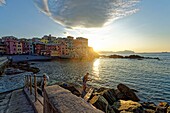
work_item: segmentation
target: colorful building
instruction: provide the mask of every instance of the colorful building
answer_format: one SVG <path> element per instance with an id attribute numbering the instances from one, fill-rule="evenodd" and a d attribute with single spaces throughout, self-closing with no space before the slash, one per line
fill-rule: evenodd
<path id="1" fill-rule="evenodd" d="M 87 57 L 88 55 L 88 39 L 80 37 L 77 37 L 73 42 L 74 53 L 74 57 L 77 58 Z"/>
<path id="2" fill-rule="evenodd" d="M 40 41 L 45 44 L 47 44 L 49 41 L 46 39 L 41 39 Z"/>
<path id="3" fill-rule="evenodd" d="M 28 40 L 27 42 L 28 54 L 34 54 L 34 45 L 32 41 L 33 40 Z"/>
<path id="4" fill-rule="evenodd" d="M 6 54 L 6 46 L 4 42 L 0 42 L 0 55 Z"/>
<path id="5" fill-rule="evenodd" d="M 2 37 L 2 41 L 3 39 L 5 46 L 6 44 L 6 54 L 17 54 L 17 47 L 16 46 L 17 42 L 17 38 L 13 36 L 4 36 L 6 37 Z"/>
<path id="6" fill-rule="evenodd" d="M 34 49 L 35 53 L 35 54 L 40 55 L 45 55 L 41 52 L 45 50 L 45 44 L 41 43 L 35 43 L 35 47 L 34 45 L 35 49 L 34 47 L 35 51 Z"/>
<path id="7" fill-rule="evenodd" d="M 17 40 L 16 47 L 17 54 L 23 54 L 23 49 L 22 42 L 18 41 Z"/>
<path id="8" fill-rule="evenodd" d="M 35 54 L 40 55 L 55 56 L 63 58 L 84 58 L 89 57 L 89 54 L 93 52 L 94 52 L 91 47 L 90 49 L 88 46 L 88 39 L 81 37 L 77 37 L 75 40 L 73 36 L 68 36 L 65 38 L 58 37 L 58 38 L 55 37 L 50 35 L 48 36 L 46 35 L 41 38 L 43 39 L 38 38 L 26 39 L 25 38 L 19 39 L 15 38 L 17 37 L 10 36 L 2 37 L 2 41 L 0 42 L 4 42 L 4 46 L 2 43 L 0 46 L 0 53 L 5 54 L 3 53 L 12 54 Z"/>
<path id="9" fill-rule="evenodd" d="M 60 55 L 59 52 L 59 46 L 57 44 L 53 43 L 49 44 L 46 44 L 45 46 L 45 50 L 42 51 L 43 54 L 49 56 L 59 56 Z"/>

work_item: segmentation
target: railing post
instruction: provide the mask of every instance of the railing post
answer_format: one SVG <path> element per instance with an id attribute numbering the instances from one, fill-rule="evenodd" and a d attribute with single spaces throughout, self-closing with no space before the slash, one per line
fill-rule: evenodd
<path id="1" fill-rule="evenodd" d="M 26 87 L 28 91 L 29 89 L 29 80 L 27 75 L 26 77 Z"/>
<path id="2" fill-rule="evenodd" d="M 31 74 L 30 77 L 30 93 L 32 96 L 32 83 Z"/>
<path id="3" fill-rule="evenodd" d="M 26 76 L 24 76 L 24 81 L 25 83 L 24 88 L 26 88 L 27 84 Z"/>
<path id="4" fill-rule="evenodd" d="M 47 78 L 46 74 L 43 74 L 43 82 L 42 91 L 44 91 L 45 86 L 46 88 L 47 83 L 45 82 L 47 82 Z"/>
<path id="5" fill-rule="evenodd" d="M 35 89 L 34 87 L 35 97 L 35 101 L 37 101 L 37 87 L 36 78 L 36 74 L 34 74 L 34 83 Z"/>

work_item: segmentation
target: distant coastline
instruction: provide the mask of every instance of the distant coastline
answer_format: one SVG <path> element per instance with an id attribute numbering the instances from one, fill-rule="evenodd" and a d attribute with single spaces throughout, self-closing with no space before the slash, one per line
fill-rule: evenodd
<path id="1" fill-rule="evenodd" d="M 115 51 L 117 52 L 111 51 L 100 51 L 97 53 L 102 54 L 106 53 L 119 54 L 135 54 L 135 52 L 130 50 L 126 50 L 122 51 Z"/>
<path id="2" fill-rule="evenodd" d="M 166 52 L 137 52 L 130 50 L 125 50 L 123 51 L 114 51 L 116 52 L 112 51 L 99 51 L 97 52 L 101 55 L 102 54 L 165 54 L 170 53 L 170 52 L 166 51 L 168 52 L 164 51 Z"/>

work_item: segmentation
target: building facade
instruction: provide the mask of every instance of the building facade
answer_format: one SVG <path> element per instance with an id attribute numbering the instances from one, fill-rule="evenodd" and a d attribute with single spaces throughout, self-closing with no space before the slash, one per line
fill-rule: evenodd
<path id="1" fill-rule="evenodd" d="M 6 54 L 6 46 L 4 42 L 0 42 L 0 55 Z"/>
<path id="2" fill-rule="evenodd" d="M 23 54 L 23 49 L 22 42 L 21 41 L 17 41 L 16 46 L 17 55 L 18 54 Z"/>
<path id="3" fill-rule="evenodd" d="M 16 48 L 17 42 L 17 38 L 13 36 L 4 36 L 6 37 L 2 37 L 2 41 L 3 39 L 5 46 L 6 44 L 6 54 L 17 54 L 17 46 Z"/>

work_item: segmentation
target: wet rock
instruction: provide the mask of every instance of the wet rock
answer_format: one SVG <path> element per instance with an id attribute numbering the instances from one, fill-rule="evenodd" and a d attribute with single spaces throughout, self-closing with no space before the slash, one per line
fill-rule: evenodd
<path id="1" fill-rule="evenodd" d="M 60 86 L 70 91 L 71 91 L 71 93 L 79 97 L 81 96 L 81 93 L 72 85 L 71 85 L 64 83 L 65 84 L 60 84 Z"/>
<path id="2" fill-rule="evenodd" d="M 130 88 L 123 84 L 119 84 L 117 87 L 119 90 L 121 92 L 128 97 L 129 100 L 136 101 L 140 101 L 140 100 L 136 95 Z"/>
<path id="3" fill-rule="evenodd" d="M 160 102 L 158 106 L 164 107 L 168 108 L 169 106 L 170 105 L 166 102 Z"/>
<path id="4" fill-rule="evenodd" d="M 11 68 L 7 68 L 5 71 L 6 76 L 7 75 L 11 75 L 23 73 L 24 71 L 17 69 Z"/>
<path id="5" fill-rule="evenodd" d="M 144 113 L 155 113 L 157 111 L 150 109 L 145 109 Z"/>
<path id="6" fill-rule="evenodd" d="M 89 102 L 98 109 L 99 109 L 107 113 L 115 113 L 115 112 L 111 107 L 107 101 L 103 96 L 99 95 L 95 95 Z"/>
<path id="7" fill-rule="evenodd" d="M 116 93 L 114 89 L 110 89 L 102 87 L 100 88 L 94 93 L 92 94 L 95 95 L 101 95 L 107 100 L 110 105 L 111 105 L 117 100 L 116 95 Z"/>
<path id="8" fill-rule="evenodd" d="M 125 95 L 117 89 L 115 91 L 117 99 L 124 100 L 128 100 L 127 96 Z"/>
<path id="9" fill-rule="evenodd" d="M 119 111 L 120 112 L 127 112 L 125 113 L 129 112 L 138 113 L 143 113 L 144 111 L 142 105 L 140 103 L 129 100 L 127 101 L 123 100 L 119 100 L 119 101 L 114 103 L 113 106 L 113 107 Z"/>
<path id="10" fill-rule="evenodd" d="M 20 69 L 21 70 L 28 71 L 29 72 L 33 72 L 34 74 L 39 72 L 40 71 L 39 68 L 35 67 L 30 67 L 30 64 L 27 62 L 19 62 L 17 63 L 13 63 L 11 66 L 11 67 Z"/>
<path id="11" fill-rule="evenodd" d="M 125 58 L 123 56 L 119 55 L 110 55 L 109 58 Z"/>
<path id="12" fill-rule="evenodd" d="M 39 68 L 33 67 L 21 67 L 18 69 L 24 70 L 29 72 L 33 72 L 34 74 L 39 72 L 40 71 Z"/>
<path id="13" fill-rule="evenodd" d="M 167 108 L 165 107 L 157 106 L 156 111 L 155 113 L 167 113 Z"/>
<path id="14" fill-rule="evenodd" d="M 108 90 L 108 88 L 102 87 L 101 87 L 95 92 L 103 94 L 104 92 Z"/>
<path id="15" fill-rule="evenodd" d="M 105 93 L 104 91 L 103 97 L 107 100 L 110 105 L 112 105 L 117 99 L 116 98 L 116 94 L 114 89 L 111 89 L 107 90 Z"/>
<path id="16" fill-rule="evenodd" d="M 170 113 L 170 105 L 167 109 L 167 113 Z"/>
<path id="17" fill-rule="evenodd" d="M 156 108 L 156 113 L 167 113 L 167 110 L 169 106 L 167 102 L 160 102 Z"/>
<path id="18" fill-rule="evenodd" d="M 145 102 L 141 104 L 143 105 L 142 106 L 147 109 L 157 110 L 156 109 L 157 106 L 152 102 Z"/>
<path id="19" fill-rule="evenodd" d="M 146 58 L 138 55 L 131 55 L 129 56 L 125 56 L 125 58 L 134 59 L 141 59 Z"/>

